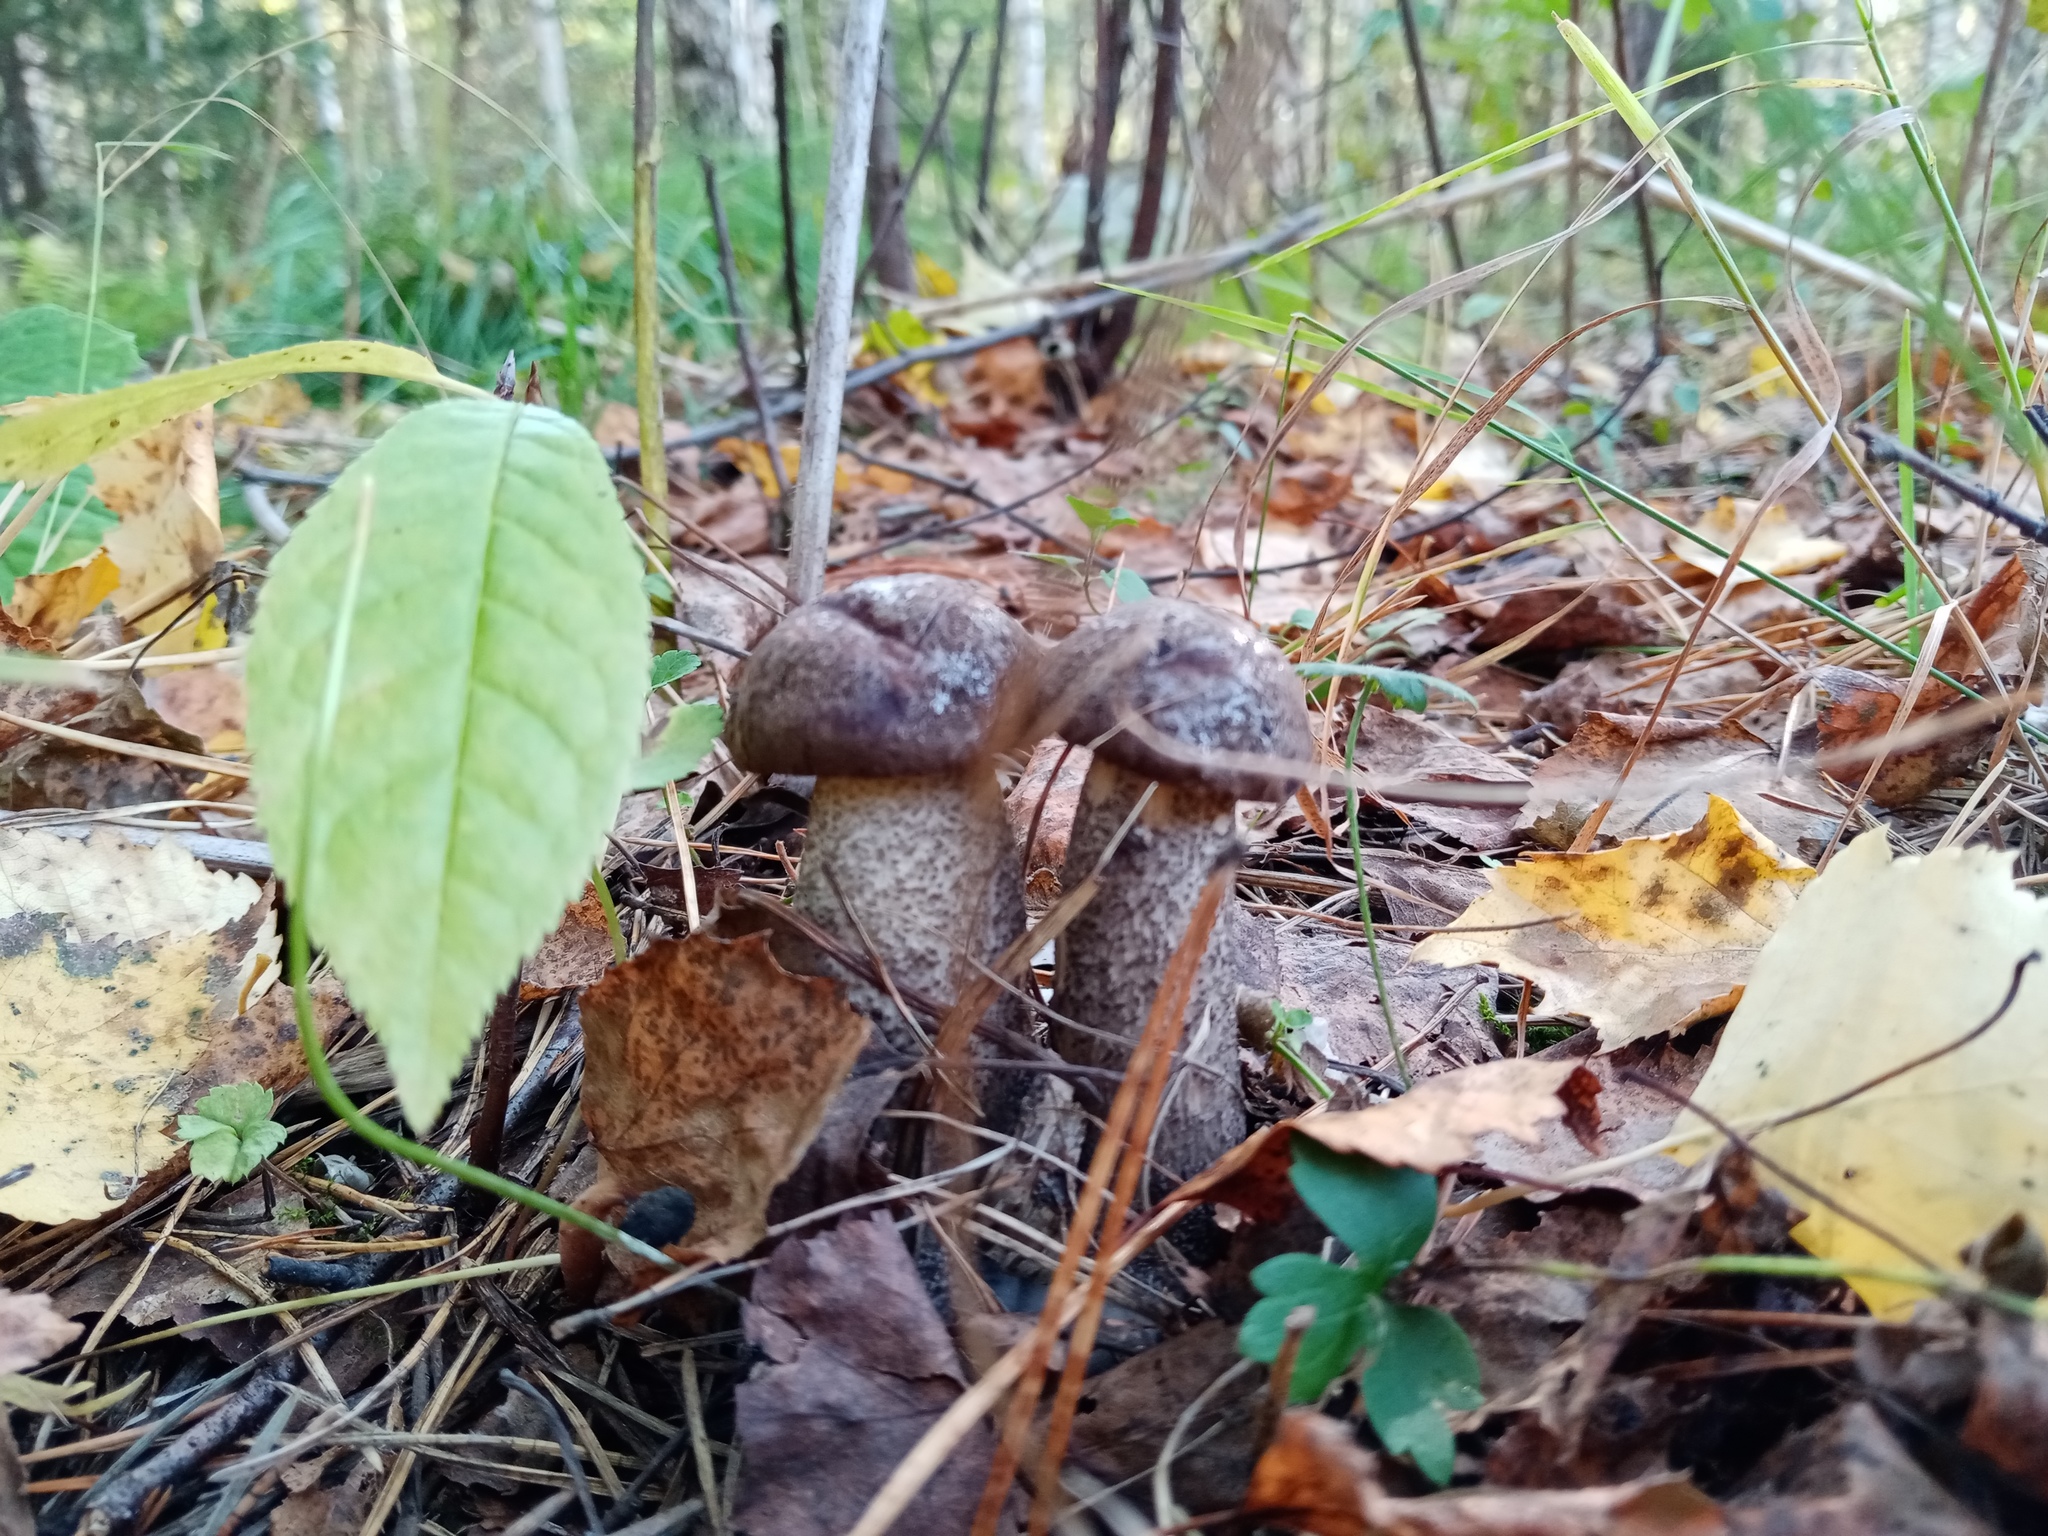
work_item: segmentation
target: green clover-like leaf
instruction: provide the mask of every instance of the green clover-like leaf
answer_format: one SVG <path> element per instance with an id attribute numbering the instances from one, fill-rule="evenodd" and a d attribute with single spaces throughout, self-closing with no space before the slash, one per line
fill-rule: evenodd
<path id="1" fill-rule="evenodd" d="M 1094 537 L 1099 537 L 1114 527 L 1136 525 L 1138 517 L 1121 507 L 1107 507 L 1070 494 L 1067 499 L 1076 516 Z"/>
<path id="2" fill-rule="evenodd" d="M 1376 1336 L 1380 1306 L 1376 1285 L 1361 1270 L 1338 1267 L 1307 1254 L 1282 1254 L 1259 1265 L 1250 1276 L 1263 1299 L 1254 1305 L 1241 1325 L 1238 1346 L 1243 1355 L 1269 1364 L 1276 1360 L 1285 1337 L 1287 1319 L 1298 1307 L 1311 1306 L 1316 1315 L 1301 1340 L 1290 1383 L 1290 1399 L 1295 1402 L 1314 1402 Z"/>
<path id="3" fill-rule="evenodd" d="M 1309 678 L 1350 677 L 1364 679 L 1367 693 L 1376 690 L 1390 699 L 1396 707 L 1419 713 L 1426 712 L 1431 694 L 1438 694 L 1476 706 L 1474 695 L 1458 685 L 1426 673 L 1367 664 L 1321 661 L 1296 664 L 1297 674 Z"/>
<path id="4" fill-rule="evenodd" d="M 234 1184 L 248 1177 L 265 1157 L 283 1145 L 286 1129 L 271 1118 L 275 1098 L 269 1089 L 250 1082 L 214 1087 L 194 1105 L 192 1111 L 179 1116 L 175 1135 L 191 1144 L 190 1163 L 193 1176 Z"/>
<path id="5" fill-rule="evenodd" d="M 1293 1137 L 1291 1179 L 1304 1202 L 1357 1257 L 1359 1272 L 1368 1277 L 1370 1290 L 1377 1291 L 1418 1252 L 1433 1228 L 1437 1212 L 1437 1183 L 1433 1177 L 1415 1170 L 1390 1168 L 1364 1156 L 1333 1151 L 1305 1136 Z"/>
<path id="6" fill-rule="evenodd" d="M 1476 1356 L 1467 1335 L 1449 1315 L 1432 1307 L 1383 1303 L 1371 1358 L 1361 1378 L 1367 1414 L 1388 1452 L 1410 1456 L 1420 1471 L 1441 1486 L 1453 1473 L 1454 1439 L 1445 1415 L 1479 1407 L 1484 1400 Z"/>
<path id="7" fill-rule="evenodd" d="M 716 703 L 705 701 L 681 705 L 673 711 L 656 743 L 637 764 L 629 787 L 635 790 L 653 789 L 690 775 L 701 762 L 724 726 L 723 712 Z"/>

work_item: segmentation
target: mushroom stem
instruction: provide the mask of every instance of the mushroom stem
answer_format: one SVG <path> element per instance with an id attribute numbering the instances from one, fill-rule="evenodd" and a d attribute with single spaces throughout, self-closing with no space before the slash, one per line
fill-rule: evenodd
<path id="1" fill-rule="evenodd" d="M 871 951 L 898 989 L 950 1000 L 975 972 L 972 960 L 991 961 L 1024 929 L 1023 889 L 999 787 L 992 769 L 986 766 L 954 774 L 887 778 L 819 777 L 813 792 L 805 850 L 793 901 L 795 909 L 858 953 Z M 852 1004 L 874 1021 L 878 1037 L 896 1054 L 922 1055 L 930 1048 L 888 992 L 820 957 L 805 969 L 842 976 Z"/>
<path id="2" fill-rule="evenodd" d="M 1062 935 L 1057 945 L 1055 1011 L 1092 1030 L 1108 1032 L 1128 1046 L 1055 1024 L 1051 1043 L 1070 1062 L 1122 1069 L 1126 1064 L 1164 972 L 1210 873 L 1238 850 L 1234 794 L 1201 786 L 1161 783 L 1101 872 L 1098 893 Z M 1181 1057 L 1168 1086 L 1151 1153 L 1154 1161 L 1173 1174 L 1193 1174 L 1244 1139 L 1246 1120 L 1237 1055 L 1236 986 L 1230 913 L 1215 928 L 1190 1001 Z M 1087 877 L 1152 780 L 1097 755 L 1083 787 L 1068 850 L 1064 884 L 1070 889 Z"/>

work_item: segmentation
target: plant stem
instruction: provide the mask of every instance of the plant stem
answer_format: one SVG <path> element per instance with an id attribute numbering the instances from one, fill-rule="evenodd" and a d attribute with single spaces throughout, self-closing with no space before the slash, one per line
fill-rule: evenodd
<path id="1" fill-rule="evenodd" d="M 629 956 L 616 905 L 608 887 L 600 862 L 593 866 L 592 881 L 604 914 L 616 964 L 625 964 Z"/>
<path id="2" fill-rule="evenodd" d="M 1381 1012 L 1389 1034 L 1390 1045 L 1397 1073 L 1405 1087 L 1412 1083 L 1397 1025 L 1392 1011 L 1371 913 L 1368 884 L 1362 860 L 1362 847 L 1358 824 L 1360 801 L 1353 770 L 1357 739 L 1366 705 L 1364 690 L 1360 690 L 1347 738 L 1344 759 L 1346 780 L 1347 836 L 1354 867 L 1360 918 L 1365 934 Z"/>
<path id="3" fill-rule="evenodd" d="M 618 1244 L 638 1257 L 668 1269 L 679 1267 L 668 1255 L 590 1215 L 540 1192 L 413 1141 L 382 1126 L 356 1106 L 336 1081 L 319 1035 L 307 980 L 310 964 L 310 941 L 298 906 L 288 910 L 288 963 L 300 1040 L 311 1078 L 331 1111 L 361 1139 L 387 1153 L 456 1178 L 466 1184 L 590 1232 L 604 1242 Z"/>
<path id="4" fill-rule="evenodd" d="M 633 325 L 641 487 L 645 495 L 641 510 L 657 545 L 667 541 L 667 467 L 663 433 L 663 404 L 659 355 L 659 289 L 657 267 L 657 178 L 660 144 L 654 71 L 654 19 L 656 0 L 637 0 L 634 74 L 633 247 Z"/>
<path id="5" fill-rule="evenodd" d="M 771 26 L 771 64 L 773 75 L 783 263 L 782 275 L 796 357 L 796 375 L 800 387 L 807 374 L 805 325 L 802 308 L 796 246 L 795 215 L 790 166 L 790 130 L 787 84 L 786 31 L 780 20 Z"/>

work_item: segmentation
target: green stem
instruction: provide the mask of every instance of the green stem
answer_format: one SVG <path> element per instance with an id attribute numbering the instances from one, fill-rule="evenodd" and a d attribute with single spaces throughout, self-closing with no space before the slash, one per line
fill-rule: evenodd
<path id="1" fill-rule="evenodd" d="M 615 964 L 624 964 L 628 958 L 628 950 L 614 900 L 609 890 L 600 862 L 593 867 L 592 882 L 599 900 L 612 946 Z"/>
<path id="2" fill-rule="evenodd" d="M 300 1040 L 312 1080 L 330 1109 L 357 1137 L 392 1155 L 454 1177 L 460 1181 L 564 1223 L 575 1225 L 610 1243 L 617 1243 L 638 1257 L 670 1270 L 679 1267 L 670 1256 L 592 1216 L 542 1193 L 411 1140 L 383 1127 L 354 1104 L 336 1080 L 320 1039 L 307 980 L 310 964 L 310 942 L 296 905 L 288 913 L 288 960 Z"/>
<path id="3" fill-rule="evenodd" d="M 1361 840 L 1358 826 L 1360 802 L 1353 769 L 1357 739 L 1366 706 L 1364 690 L 1360 691 L 1347 739 L 1343 764 L 1346 778 L 1347 836 L 1354 867 L 1360 920 L 1365 933 L 1381 1011 L 1388 1030 L 1394 1063 L 1404 1088 L 1412 1084 L 1403 1047 L 1392 1011 L 1370 908 L 1368 883 L 1363 864 Z"/>

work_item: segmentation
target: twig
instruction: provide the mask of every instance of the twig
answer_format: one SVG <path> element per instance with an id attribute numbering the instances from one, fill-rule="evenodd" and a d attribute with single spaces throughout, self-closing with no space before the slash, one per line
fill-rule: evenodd
<path id="1" fill-rule="evenodd" d="M 997 0 L 994 39 L 984 107 L 976 179 L 976 212 L 985 221 L 989 208 L 989 192 L 1001 91 L 1002 72 L 1006 49 L 1010 0 Z M 982 240 L 980 223 L 970 224 L 977 246 Z"/>
<path id="2" fill-rule="evenodd" d="M 585 1516 L 587 1536 L 603 1536 L 603 1523 L 599 1514 L 572 1437 L 559 1409 L 548 1395 L 510 1370 L 500 1368 L 496 1376 L 502 1385 L 528 1398 L 545 1417 L 560 1449 L 562 1460 Z"/>
<path id="3" fill-rule="evenodd" d="M 2010 504 L 1988 487 L 1944 467 L 1926 455 L 1864 422 L 1853 429 L 1866 444 L 1874 461 L 1880 464 L 1901 464 L 1945 488 L 1960 499 L 2008 523 L 2034 543 L 2048 544 L 2048 523 Z"/>
<path id="4" fill-rule="evenodd" d="M 929 154 L 941 135 L 951 98 L 964 70 L 977 35 L 976 28 L 966 30 L 948 78 L 922 136 L 910 169 L 892 195 L 872 235 L 870 250 L 858 269 L 854 284 L 856 293 L 861 289 L 880 253 L 897 233 L 905 214 L 907 203 Z"/>
<path id="5" fill-rule="evenodd" d="M 782 275 L 795 351 L 798 384 L 803 384 L 807 375 L 805 328 L 801 299 L 796 245 L 794 201 L 790 167 L 790 128 L 787 88 L 787 40 L 784 25 L 778 19 L 770 30 L 770 54 L 773 84 L 781 222 L 783 269 Z"/>
<path id="6" fill-rule="evenodd" d="M 499 998 L 489 1019 L 483 1056 L 485 1077 L 483 1094 L 469 1132 L 471 1161 L 488 1172 L 499 1173 L 511 1085 L 518 1065 L 516 1052 L 519 985 L 516 977 Z"/>
<path id="7" fill-rule="evenodd" d="M 1447 169 L 1429 91 L 1427 73 L 1412 0 L 1399 0 L 1399 10 L 1405 43 L 1411 65 L 1419 112 L 1424 130 L 1433 176 L 1442 179 Z M 1461 271 L 1466 265 L 1461 250 L 1452 213 L 1446 209 L 1440 219 L 1453 265 Z"/>
<path id="8" fill-rule="evenodd" d="M 748 333 L 730 235 L 717 181 L 715 165 L 708 155 L 699 155 L 707 198 L 718 247 L 721 273 L 734 329 L 734 339 L 749 391 L 760 417 L 760 428 L 778 501 L 770 518 L 770 543 L 778 548 L 785 543 L 789 488 L 776 429 L 759 366 Z"/>
<path id="9" fill-rule="evenodd" d="M 838 121 L 835 125 L 820 255 L 811 366 L 805 393 L 799 476 L 791 507 L 790 584 L 798 604 L 822 595 L 847 374 L 847 334 L 851 320 L 861 212 L 886 0 L 853 0 L 844 23 Z"/>

